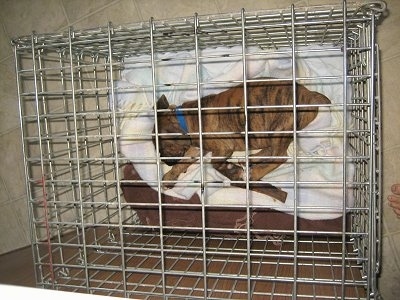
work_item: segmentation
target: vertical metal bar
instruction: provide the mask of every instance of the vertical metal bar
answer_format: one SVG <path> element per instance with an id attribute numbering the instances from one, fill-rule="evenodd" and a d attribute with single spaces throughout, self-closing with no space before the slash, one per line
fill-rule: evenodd
<path id="1" fill-rule="evenodd" d="M 103 129 L 102 118 L 100 114 L 97 119 L 98 132 L 98 136 L 100 136 L 99 147 L 100 156 L 102 160 L 101 163 L 101 168 L 102 178 L 105 182 L 106 178 L 106 170 L 105 163 L 104 159 L 105 155 L 103 136 L 104 131 Z M 98 67 L 97 65 L 99 61 L 98 55 L 92 55 L 93 71 L 93 81 L 95 93 L 95 99 L 96 109 L 99 113 L 101 109 L 100 103 L 100 99 L 98 91 L 99 88 Z M 103 185 L 105 198 L 105 202 L 109 202 L 108 194 L 106 191 L 108 183 L 104 182 Z M 110 222 L 110 210 L 108 205 L 106 205 L 105 209 L 106 211 L 108 225 Z M 110 119 L 108 123 L 111 123 Z"/>
<path id="2" fill-rule="evenodd" d="M 114 80 L 113 69 L 113 48 L 112 44 L 113 28 L 111 22 L 108 25 L 108 56 L 109 68 L 110 78 L 109 76 L 110 83 L 111 103 L 112 115 L 113 137 L 115 174 L 116 186 L 117 197 L 118 205 L 118 220 L 120 240 L 121 268 L 121 272 L 122 276 L 124 297 L 128 297 L 127 290 L 126 266 L 125 257 L 124 238 L 124 234 L 122 211 L 122 207 L 121 194 L 117 191 L 121 185 L 119 177 L 119 161 L 118 140 L 118 136 L 117 132 L 118 124 L 116 114 L 117 108 L 117 104 L 115 100 Z"/>
<path id="3" fill-rule="evenodd" d="M 203 263 L 203 277 L 204 295 L 204 299 L 207 299 L 208 297 L 207 266 L 207 252 L 206 227 L 205 204 L 205 185 L 204 162 L 203 135 L 202 128 L 202 110 L 201 101 L 200 78 L 200 71 L 199 48 L 199 20 L 198 15 L 199 14 L 195 13 L 194 18 L 195 55 L 196 65 L 196 89 L 198 105 L 198 118 L 199 122 L 198 126 L 199 130 L 198 134 L 200 149 L 200 176 L 201 192 L 200 196 L 202 216 L 202 241 Z"/>
<path id="4" fill-rule="evenodd" d="M 51 235 L 49 226 L 48 213 L 47 198 L 46 185 L 45 170 L 43 158 L 43 152 L 42 135 L 40 115 L 39 97 L 38 86 L 37 70 L 36 61 L 36 41 L 35 43 L 36 38 L 34 34 L 32 34 L 31 48 L 32 50 L 32 64 L 34 85 L 36 110 L 38 137 L 40 157 L 41 179 L 40 179 L 42 187 L 43 199 L 42 197 L 43 204 L 45 225 L 46 229 L 46 236 L 49 259 L 49 264 L 51 283 L 53 289 L 55 285 L 55 276 L 53 266 L 53 258 L 51 248 Z M 39 52 L 38 50 L 38 55 L 40 55 Z"/>
<path id="5" fill-rule="evenodd" d="M 377 244 L 376 237 L 377 239 L 376 228 L 377 221 L 376 206 L 377 196 L 376 183 L 377 185 L 375 172 L 376 170 L 376 127 L 375 120 L 376 116 L 375 87 L 376 80 L 375 73 L 375 15 L 374 10 L 371 10 L 370 19 L 371 17 L 369 43 L 370 50 L 369 54 L 370 58 L 370 73 L 371 75 L 369 88 L 370 106 L 370 147 L 369 158 L 370 156 L 369 177 L 370 181 L 369 190 L 370 219 L 369 222 L 369 249 L 368 282 L 369 290 L 371 298 L 375 298 L 377 289 L 377 285 L 375 273 L 376 267 L 376 256 Z"/>
<path id="6" fill-rule="evenodd" d="M 92 64 L 94 65 L 93 70 L 93 88 L 95 92 L 94 97 L 95 97 L 96 107 L 96 111 L 100 112 L 100 108 L 98 104 L 99 103 L 98 94 L 97 90 L 98 86 L 96 69 L 95 60 L 96 59 L 92 58 Z M 98 136 L 100 137 L 99 146 L 100 157 L 103 158 L 102 135 L 102 131 L 100 119 L 99 117 L 97 122 L 98 128 Z M 89 144 L 87 144 L 87 148 L 86 153 L 89 160 L 88 173 L 88 178 L 91 179 L 92 177 L 92 168 L 90 164 L 90 161 L 91 157 L 89 157 L 90 152 L 89 151 Z M 93 213 L 92 215 L 93 223 L 96 224 L 98 223 L 95 210 L 96 209 L 94 203 L 93 206 Z M 94 191 L 93 184 L 93 182 L 91 182 L 90 189 L 90 194 L 93 195 Z M 97 244 L 97 236 L 96 231 L 94 231 L 95 236 L 95 240 Z M 94 202 L 94 196 L 91 196 L 91 201 Z M 107 192 L 103 194 L 107 197 Z M 104 168 L 102 173 L 104 177 Z M 104 199 L 104 202 L 107 202 L 107 199 Z M 83 88 L 83 86 L 80 87 Z"/>
<path id="7" fill-rule="evenodd" d="M 377 200 L 378 204 L 377 209 L 378 209 L 377 214 L 378 219 L 377 226 L 377 240 L 379 244 L 377 248 L 376 274 L 380 273 L 382 254 L 382 181 L 383 183 L 382 174 L 382 141 L 381 137 L 382 127 L 381 119 L 382 115 L 381 96 L 380 87 L 381 89 L 380 66 L 380 50 L 378 44 L 375 45 L 376 51 L 376 67 L 377 85 L 376 89 L 377 115 L 377 131 L 378 131 L 376 136 L 378 145 L 377 146 L 378 148 L 376 153 L 377 157 L 377 168 L 378 176 L 377 189 L 378 187 L 377 196 Z"/>
<path id="8" fill-rule="evenodd" d="M 74 136 L 75 140 L 76 162 L 77 170 L 78 200 L 80 201 L 79 205 L 80 217 L 80 222 L 82 234 L 83 260 L 85 279 L 86 283 L 85 285 L 87 294 L 90 290 L 89 274 L 87 266 L 87 256 L 86 237 L 84 220 L 83 213 L 84 215 L 82 199 L 83 198 L 82 191 L 82 186 L 80 170 L 79 144 L 78 132 L 77 125 L 78 127 L 77 116 L 77 106 L 75 94 L 75 89 L 74 60 L 73 58 L 74 56 L 72 44 L 73 43 L 74 33 L 71 26 L 68 31 L 69 55 L 70 61 L 71 85 L 73 112 Z"/>
<path id="9" fill-rule="evenodd" d="M 29 181 L 29 164 L 27 160 L 27 146 L 25 140 L 25 128 L 24 115 L 23 100 L 21 96 L 21 92 L 23 89 L 23 85 L 20 73 L 20 57 L 17 50 L 18 45 L 14 45 L 15 68 L 16 74 L 17 97 L 18 97 L 19 112 L 21 135 L 21 139 L 23 159 L 25 175 L 25 186 L 27 195 L 27 199 L 26 203 L 28 212 L 29 224 L 29 228 L 31 244 L 32 253 L 34 261 L 35 277 L 35 281 L 37 285 L 39 277 L 39 271 L 37 267 L 39 252 L 35 247 L 37 244 L 36 233 L 33 222 L 34 218 L 32 199 L 32 192 L 31 187 Z M 34 52 L 34 47 L 32 42 L 32 52 Z M 33 63 L 34 66 L 34 60 Z"/>
<path id="10" fill-rule="evenodd" d="M 246 199 L 246 235 L 247 239 L 246 243 L 247 257 L 247 295 L 249 300 L 253 299 L 252 298 L 251 279 L 251 233 L 250 228 L 251 224 L 250 215 L 250 195 L 249 193 L 250 187 L 249 183 L 250 179 L 249 149 L 249 125 L 248 108 L 247 85 L 247 70 L 246 47 L 246 21 L 245 10 L 246 9 L 242 8 L 241 13 L 241 24 L 242 46 L 242 65 L 243 93 L 243 99 L 245 123 L 245 153 L 246 187 L 246 193 L 245 191 Z"/>
<path id="11" fill-rule="evenodd" d="M 294 240 L 293 249 L 293 290 L 292 299 L 296 299 L 297 295 L 297 286 L 298 256 L 298 229 L 297 225 L 298 221 L 298 175 L 297 152 L 297 100 L 296 77 L 296 57 L 295 34 L 295 12 L 294 3 L 291 6 L 291 25 L 292 47 L 291 51 L 292 59 L 292 76 L 293 98 L 293 156 L 294 179 L 294 217 L 293 215 L 294 221 L 293 236 Z"/>
<path id="12" fill-rule="evenodd" d="M 60 78 L 60 86 L 63 92 L 62 100 L 63 99 L 64 112 L 67 113 L 69 112 L 68 106 L 68 102 L 65 91 L 66 91 L 66 83 L 68 79 L 65 73 L 64 69 L 66 69 L 65 65 L 66 59 L 64 59 L 65 51 L 64 50 L 59 53 Z M 69 117 L 66 117 L 64 121 L 65 123 L 65 131 L 67 132 L 66 145 L 67 152 L 68 156 L 68 165 L 71 179 L 74 178 L 73 163 L 73 149 L 71 141 L 73 137 L 72 137 L 70 128 L 71 124 Z M 76 201 L 76 194 L 74 185 L 71 186 L 74 201 Z M 76 220 L 79 216 L 79 207 L 75 206 Z"/>
<path id="13" fill-rule="evenodd" d="M 54 218 L 57 223 L 61 222 L 61 217 L 59 214 L 57 201 L 56 197 L 57 197 L 55 181 L 57 178 L 55 173 L 55 169 L 53 165 L 53 161 L 52 156 L 53 148 L 51 132 L 48 119 L 47 117 L 43 118 L 44 132 L 46 137 L 45 146 L 47 149 L 47 153 L 49 180 L 46 180 L 51 187 L 51 197 L 53 198 L 52 205 L 52 211 L 50 215 L 54 214 Z M 46 80 L 45 75 L 40 71 L 39 79 L 40 83 L 40 88 L 42 92 L 45 92 Z M 49 114 L 46 100 L 46 96 L 43 95 L 41 98 L 44 116 Z M 41 70 L 45 67 L 43 61 L 41 54 L 38 57 L 38 64 L 39 70 Z M 60 227 L 57 227 L 57 232 L 52 234 L 50 229 L 50 235 L 53 239 L 53 234 L 57 236 L 59 242 L 61 240 Z M 63 259 L 63 253 L 62 247 L 57 247 L 60 254 L 60 264 L 64 264 Z M 45 153 L 41 150 L 42 155 Z M 55 220 L 49 220 L 52 222 Z"/>
<path id="14" fill-rule="evenodd" d="M 151 59 L 152 81 L 153 107 L 155 123 L 155 137 L 156 145 L 157 161 L 156 159 L 157 167 L 157 177 L 158 199 L 159 225 L 160 242 L 160 251 L 161 271 L 162 293 L 166 296 L 166 287 L 165 264 L 164 244 L 163 221 L 163 210 L 161 194 L 162 187 L 161 184 L 161 164 L 159 152 L 158 126 L 157 117 L 157 110 L 156 101 L 157 103 L 156 94 L 156 78 L 155 57 L 154 36 L 155 26 L 153 18 L 150 18 L 149 24 L 150 34 Z"/>
<path id="15" fill-rule="evenodd" d="M 63 68 L 64 70 L 63 52 L 59 51 L 59 58 L 60 78 L 60 87 L 64 92 L 65 90 L 65 80 L 64 73 Z M 64 154 L 68 154 L 69 164 L 69 165 L 70 171 L 72 166 L 71 159 L 71 153 L 70 142 L 69 138 L 67 138 L 66 153 Z M 67 103 L 66 96 L 64 95 L 62 96 L 63 102 L 63 107 L 65 114 L 67 111 Z M 64 260 L 63 249 L 64 248 L 60 247 L 60 259 L 62 264 L 64 264 Z M 67 116 L 65 119 L 65 131 L 69 133 L 70 132 L 68 126 L 69 122 Z M 59 231 L 58 236 L 59 241 L 61 240 L 61 236 Z"/>
<path id="16" fill-rule="evenodd" d="M 110 76 L 107 69 L 107 57 L 103 57 L 104 63 L 103 68 L 104 66 L 104 79 L 106 83 L 108 90 L 112 90 L 115 94 L 114 85 L 114 81 L 110 79 Z M 107 126 L 110 136 L 113 131 L 113 116 L 114 115 L 110 114 L 107 117 Z M 114 147 L 115 141 L 114 136 L 113 138 L 108 147 L 108 148 L 111 147 L 112 148 L 107 150 L 109 150 L 111 155 L 113 155 L 112 151 L 114 151 Z M 109 206 L 106 206 L 107 215 L 107 219 L 109 223 L 110 221 L 110 210 Z M 113 105 L 112 106 L 110 102 L 108 104 L 108 110 L 112 109 Z M 103 170 L 105 171 L 106 170 L 104 162 L 103 163 Z M 103 149 L 102 156 L 103 158 L 104 156 L 104 147 Z M 104 172 L 104 179 L 106 180 L 106 175 Z M 116 191 L 117 193 L 118 195 L 118 191 Z M 107 84 L 109 83 L 110 85 Z"/>
<path id="17" fill-rule="evenodd" d="M 343 167 L 342 186 L 342 195 L 343 199 L 342 206 L 342 250 L 341 259 L 342 263 L 341 272 L 341 296 L 345 295 L 346 262 L 346 251 L 347 253 L 346 244 L 346 216 L 347 194 L 347 159 L 348 149 L 347 124 L 348 120 L 347 116 L 348 112 L 348 99 L 347 74 L 348 72 L 347 59 L 347 5 L 346 0 L 343 0 L 342 6 L 343 18 L 343 62 L 343 149 L 342 147 L 343 154 L 342 169 Z"/>
<path id="18" fill-rule="evenodd" d="M 83 147 L 84 155 L 88 160 L 84 161 L 84 166 L 86 170 L 87 174 L 85 179 L 89 187 L 89 193 L 84 193 L 90 195 L 90 200 L 93 204 L 93 189 L 92 176 L 89 153 L 89 144 L 87 136 L 88 131 L 87 128 L 87 118 L 85 106 L 84 96 L 80 93 L 79 97 L 80 101 L 79 100 L 80 105 L 79 112 L 85 112 L 83 113 L 80 121 L 82 130 L 81 130 L 83 137 L 84 135 L 83 142 Z M 83 90 L 81 60 L 80 54 L 77 58 L 77 66 L 78 89 L 81 91 Z M 94 220 L 96 215 L 95 211 L 96 209 L 95 205 L 91 205 L 92 212 L 91 213 Z M 96 243 L 97 239 L 97 235 L 96 230 L 93 230 L 94 240 Z M 83 166 L 80 167 L 83 169 Z"/>

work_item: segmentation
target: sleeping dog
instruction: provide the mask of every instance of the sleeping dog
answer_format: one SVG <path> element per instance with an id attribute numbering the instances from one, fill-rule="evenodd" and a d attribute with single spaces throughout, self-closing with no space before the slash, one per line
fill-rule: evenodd
<path id="1" fill-rule="evenodd" d="M 277 168 L 287 160 L 287 148 L 293 140 L 293 130 L 302 130 L 315 119 L 318 113 L 318 106 L 332 103 L 329 99 L 320 93 L 309 90 L 300 84 L 296 84 L 296 102 L 297 106 L 294 110 L 293 101 L 294 90 L 292 81 L 265 80 L 247 83 L 247 112 L 245 108 L 243 85 L 237 85 L 220 93 L 206 96 L 200 99 L 201 111 L 198 110 L 198 100 L 184 102 L 181 106 L 170 105 L 163 94 L 157 102 L 157 109 L 164 110 L 157 113 L 159 148 L 160 155 L 167 164 L 173 165 L 171 170 L 163 176 L 164 181 L 173 181 L 194 162 L 198 160 L 200 147 L 203 147 L 204 154 L 212 151 L 212 163 L 214 168 L 233 181 L 234 185 L 243 186 L 248 173 L 249 181 L 258 181 L 267 174 Z M 252 190 L 260 191 L 284 202 L 286 198 L 286 193 L 265 183 L 260 184 L 249 184 Z M 251 154 L 248 159 L 248 164 L 243 160 L 235 164 L 227 161 L 235 151 L 245 151 L 246 143 Z M 249 166 L 248 172 L 243 166 Z M 201 122 L 198 121 L 201 114 Z M 199 130 L 200 123 L 202 128 Z"/>

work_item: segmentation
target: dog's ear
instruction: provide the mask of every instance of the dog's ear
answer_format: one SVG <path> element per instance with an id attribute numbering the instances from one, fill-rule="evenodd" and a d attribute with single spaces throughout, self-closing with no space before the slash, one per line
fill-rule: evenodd
<path id="1" fill-rule="evenodd" d="M 165 109 L 169 108 L 169 103 L 165 95 L 163 94 L 158 100 L 156 104 L 158 110 L 159 109 Z"/>

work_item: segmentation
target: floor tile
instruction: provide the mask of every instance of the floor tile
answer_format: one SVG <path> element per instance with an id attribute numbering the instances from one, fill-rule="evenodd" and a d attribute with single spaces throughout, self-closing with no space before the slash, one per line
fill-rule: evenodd
<path id="1" fill-rule="evenodd" d="M 383 130 L 383 149 L 389 149 L 400 144 L 400 137 L 399 133 L 400 123 L 400 101 L 399 103 L 400 87 L 398 75 L 400 64 L 400 56 L 383 62 L 381 65 L 382 86 L 381 90 L 382 98 L 382 108 L 383 116 L 382 120 Z"/>
<path id="2" fill-rule="evenodd" d="M 15 129 L 5 134 L 1 135 L 0 152 L 1 161 L 0 176 L 4 182 L 6 188 L 10 198 L 15 199 L 22 197 L 26 194 L 25 182 L 24 167 L 21 142 L 21 137 L 20 128 Z"/>
<path id="3" fill-rule="evenodd" d="M 106 0 L 84 0 L 86 1 L 78 0 L 62 0 L 68 19 L 71 23 L 75 22 L 81 18 L 96 11 L 100 9 L 108 4 L 112 3 L 112 1 Z"/>
<path id="4" fill-rule="evenodd" d="M 27 223 L 28 217 L 27 204 L 25 199 L 21 198 L 14 201 L 7 203 L 7 205 L 0 205 L 0 208 L 2 212 L 2 218 L 0 218 L 0 226 L 2 229 L 0 232 L 0 239 L 2 246 L 0 248 L 0 254 L 9 252 L 9 251 L 23 247 L 30 243 L 30 236 L 28 222 Z"/>
<path id="5" fill-rule="evenodd" d="M 9 198 L 5 185 L 5 184 L 2 178 L 0 178 L 0 206 L 4 204 L 9 204 L 10 199 Z M 0 250 L 1 252 L 1 248 L 0 246 Z M 0 138 L 1 140 L 1 136 Z"/>
<path id="6" fill-rule="evenodd" d="M 77 29 L 86 29 L 90 28 L 107 26 L 109 22 L 111 22 L 116 25 L 139 22 L 140 18 L 136 9 L 135 3 L 131 0 L 123 0 L 117 2 L 114 4 L 98 11 L 88 16 L 83 18 L 77 22 L 73 24 L 73 27 Z"/>
<path id="7" fill-rule="evenodd" d="M 334 6 L 342 6 L 342 0 L 337 1 L 333 0 L 306 0 L 308 6 L 319 6 L 323 5 Z M 347 0 L 347 3 L 350 4 L 353 2 L 360 3 L 360 1 L 354 0 Z"/>
<path id="8" fill-rule="evenodd" d="M 46 33 L 58 31 L 61 27 L 66 26 L 67 20 L 60 1 L 37 0 L 33 1 L 29 0 L 20 0 L 16 1 L 12 0 L 2 0 L 0 6 L 0 16 L 2 19 L 6 30 L 9 36 L 14 38 L 23 35 L 30 35 L 34 31 L 41 33 L 45 32 Z"/>
<path id="9" fill-rule="evenodd" d="M 17 89 L 16 84 L 15 73 L 14 58 L 10 56 L 7 60 L 0 63 L 0 134 L 14 128 L 19 126 L 19 112 L 17 96 Z"/>
<path id="10" fill-rule="evenodd" d="M 2 23 L 0 23 L 0 61 L 1 61 L 11 56 L 12 56 L 13 52 L 12 50 L 11 41 L 5 31 L 4 27 Z"/>
<path id="11" fill-rule="evenodd" d="M 168 1 L 146 0 L 136 0 L 142 19 L 146 21 L 153 17 L 160 20 L 170 18 L 180 17 L 193 16 L 196 11 L 199 14 L 211 14 L 217 12 L 217 8 L 214 0 L 191 1 L 173 0 Z M 157 7 L 157 9 L 153 8 Z"/>
<path id="12" fill-rule="evenodd" d="M 279 9 L 290 8 L 291 4 L 295 2 L 295 6 L 306 6 L 306 1 L 279 0 L 263 1 L 253 0 L 249 1 L 243 0 L 216 0 L 219 8 L 221 12 L 239 12 L 243 8 L 248 11 L 262 10 L 271 9 Z"/>
<path id="13" fill-rule="evenodd" d="M 386 17 L 382 19 L 382 22 L 378 28 L 377 31 L 378 40 L 380 48 L 383 49 L 382 54 L 382 60 L 384 61 L 394 56 L 400 56 L 400 32 L 399 28 L 400 18 L 400 1 L 396 0 L 386 0 L 388 12 Z"/>

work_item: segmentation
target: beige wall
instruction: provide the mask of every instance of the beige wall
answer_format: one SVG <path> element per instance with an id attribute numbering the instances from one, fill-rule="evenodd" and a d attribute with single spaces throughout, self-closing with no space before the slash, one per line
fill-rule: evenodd
<path id="1" fill-rule="evenodd" d="M 29 244 L 29 240 L 22 157 L 21 153 L 20 132 L 12 47 L 9 42 L 12 37 L 29 34 L 34 30 L 41 33 L 62 31 L 71 26 L 81 29 L 104 25 L 109 21 L 117 24 L 149 20 L 150 15 L 156 18 L 167 18 L 190 15 L 194 12 L 201 14 L 236 11 L 243 7 L 249 10 L 287 7 L 292 2 L 301 6 L 314 4 L 339 3 L 339 0 L 271 0 L 266 1 L 246 0 L 192 0 L 115 0 L 0 0 L 0 158 L 0 254 Z M 380 288 L 385 299 L 396 299 L 400 297 L 400 219 L 396 218 L 388 206 L 386 199 L 392 183 L 400 181 L 400 101 L 400 84 L 399 80 L 400 54 L 400 0 L 387 0 L 390 14 L 384 19 L 378 31 L 378 38 L 381 49 L 381 63 L 383 83 L 383 152 L 384 156 L 383 255 L 382 277 L 380 281 Z"/>

